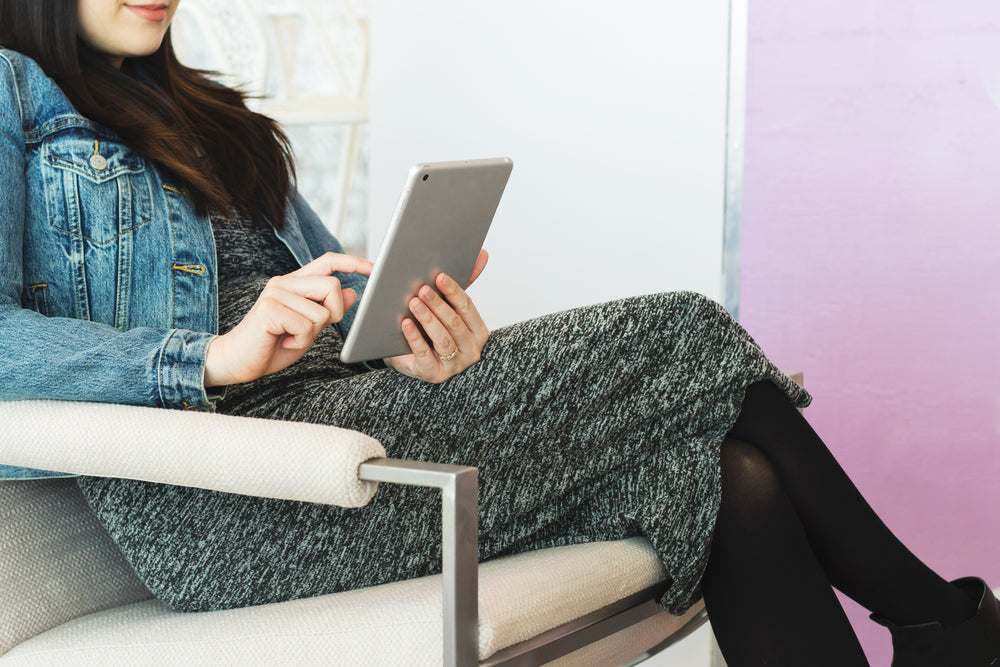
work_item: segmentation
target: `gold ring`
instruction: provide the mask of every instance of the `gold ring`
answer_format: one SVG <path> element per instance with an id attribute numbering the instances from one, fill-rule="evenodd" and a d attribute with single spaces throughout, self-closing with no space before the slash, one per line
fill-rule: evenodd
<path id="1" fill-rule="evenodd" d="M 450 361 L 456 357 L 459 351 L 457 347 L 450 354 L 446 355 L 439 355 L 440 360 L 445 362 Z"/>

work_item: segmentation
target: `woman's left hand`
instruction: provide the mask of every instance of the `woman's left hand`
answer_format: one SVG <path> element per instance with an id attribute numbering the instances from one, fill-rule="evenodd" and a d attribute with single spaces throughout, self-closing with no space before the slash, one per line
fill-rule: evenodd
<path id="1" fill-rule="evenodd" d="M 383 359 L 388 366 L 403 374 L 432 383 L 441 383 L 460 373 L 479 360 L 481 352 L 489 336 L 488 328 L 465 290 L 449 276 L 440 272 L 434 281 L 441 295 L 425 284 L 409 304 L 410 311 L 431 340 L 427 341 L 412 319 L 406 317 L 402 323 L 402 331 L 410 346 L 412 353 Z M 481 251 L 469 283 L 473 282 L 485 266 L 487 259 L 486 251 Z"/>

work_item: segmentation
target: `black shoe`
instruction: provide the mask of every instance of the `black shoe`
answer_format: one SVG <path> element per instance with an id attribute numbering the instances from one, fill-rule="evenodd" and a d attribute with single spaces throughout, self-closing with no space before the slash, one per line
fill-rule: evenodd
<path id="1" fill-rule="evenodd" d="M 981 578 L 967 577 L 950 582 L 978 602 L 976 614 L 964 622 L 947 628 L 937 622 L 911 626 L 897 626 L 887 619 L 871 614 L 872 620 L 888 628 L 892 634 L 894 655 L 891 667 L 1000 667 L 1000 603 Z"/>

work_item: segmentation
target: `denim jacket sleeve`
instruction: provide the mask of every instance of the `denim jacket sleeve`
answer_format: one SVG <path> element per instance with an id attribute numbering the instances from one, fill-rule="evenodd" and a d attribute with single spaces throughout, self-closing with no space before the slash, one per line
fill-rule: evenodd
<path id="1" fill-rule="evenodd" d="M 204 359 L 212 334 L 175 329 L 138 328 L 122 331 L 106 324 L 64 317 L 49 317 L 23 306 L 26 296 L 24 254 L 28 206 L 26 171 L 28 152 L 22 87 L 17 79 L 24 76 L 7 57 L 0 58 L 0 400 L 41 399 L 87 400 L 179 408 L 186 407 L 211 408 L 211 402 L 203 387 Z"/>

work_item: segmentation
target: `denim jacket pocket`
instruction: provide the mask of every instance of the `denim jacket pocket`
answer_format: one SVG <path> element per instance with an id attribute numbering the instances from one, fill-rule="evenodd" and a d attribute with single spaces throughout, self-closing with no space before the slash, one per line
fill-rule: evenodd
<path id="1" fill-rule="evenodd" d="M 152 218 L 152 203 L 144 161 L 135 152 L 118 142 L 102 139 L 90 133 L 57 135 L 42 142 L 41 160 L 48 217 L 52 227 L 100 246 L 114 242 L 120 235 L 144 224 Z"/>

